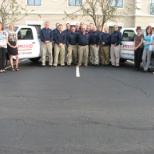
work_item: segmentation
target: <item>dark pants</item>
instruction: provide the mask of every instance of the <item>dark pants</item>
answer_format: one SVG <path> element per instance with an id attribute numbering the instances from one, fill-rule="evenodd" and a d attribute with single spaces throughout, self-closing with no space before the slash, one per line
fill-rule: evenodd
<path id="1" fill-rule="evenodd" d="M 143 48 L 138 48 L 135 52 L 135 65 L 136 69 L 140 70 L 138 69 L 140 69 L 140 64 L 142 61 Z"/>
<path id="2" fill-rule="evenodd" d="M 1 70 L 5 69 L 5 65 L 6 55 L 6 48 L 0 48 L 0 70 Z"/>

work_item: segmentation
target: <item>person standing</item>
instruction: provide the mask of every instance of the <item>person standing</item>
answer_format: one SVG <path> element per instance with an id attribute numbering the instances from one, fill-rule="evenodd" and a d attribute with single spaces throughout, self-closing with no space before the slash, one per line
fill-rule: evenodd
<path id="1" fill-rule="evenodd" d="M 55 67 L 58 65 L 59 55 L 60 57 L 60 65 L 63 66 L 65 65 L 65 49 L 66 41 L 67 37 L 65 32 L 63 32 L 63 26 L 61 24 L 58 26 L 58 30 L 56 34 L 55 32 L 54 39 L 55 44 L 54 47 L 54 65 Z"/>
<path id="2" fill-rule="evenodd" d="M 89 25 L 90 27 L 91 32 L 92 31 L 94 26 L 93 22 L 92 24 L 91 22 Z"/>
<path id="3" fill-rule="evenodd" d="M 78 47 L 78 66 L 81 66 L 82 64 L 83 61 L 85 67 L 89 66 L 88 65 L 88 61 L 89 49 L 89 44 L 90 36 L 86 31 L 86 27 L 87 26 L 83 25 L 81 30 L 81 34 L 80 32 L 77 37 Z"/>
<path id="4" fill-rule="evenodd" d="M 0 22 L 0 73 L 5 73 L 6 72 L 5 69 L 6 53 L 7 43 L 7 34 L 4 30 L 3 24 Z"/>
<path id="5" fill-rule="evenodd" d="M 98 26 L 97 28 L 98 34 L 99 32 L 100 38 L 101 38 L 103 34 L 102 30 L 102 26 Z"/>
<path id="6" fill-rule="evenodd" d="M 101 65 L 105 66 L 109 66 L 109 61 L 110 51 L 111 41 L 111 37 L 109 33 L 109 29 L 108 28 L 104 28 L 104 32 L 101 38 L 101 42 L 100 57 L 100 61 Z"/>
<path id="7" fill-rule="evenodd" d="M 59 23 L 56 23 L 56 27 L 57 28 L 53 29 L 53 37 L 54 35 L 58 30 Z"/>
<path id="8" fill-rule="evenodd" d="M 89 25 L 87 25 L 86 30 L 86 32 L 90 34 L 92 31 L 93 30 L 91 30 Z"/>
<path id="9" fill-rule="evenodd" d="M 144 47 L 143 43 L 144 39 L 144 36 L 141 32 L 141 27 L 139 26 L 136 28 L 137 34 L 134 39 L 134 58 L 136 70 L 139 71 L 140 69 L 140 65 L 142 60 L 142 56 Z"/>
<path id="10" fill-rule="evenodd" d="M 85 24 L 84 23 L 84 22 L 80 22 L 80 29 L 79 27 L 80 31 Z"/>
<path id="11" fill-rule="evenodd" d="M 112 34 L 111 35 L 111 51 L 110 52 L 111 56 L 111 60 L 112 66 L 119 67 L 120 59 L 120 53 L 121 39 L 122 38 L 121 35 L 120 31 L 118 30 L 118 26 L 116 25 L 114 25 L 114 30 Z"/>
<path id="12" fill-rule="evenodd" d="M 65 34 L 67 38 L 68 36 L 71 32 L 71 27 L 69 23 L 67 23 L 66 25 L 66 29 L 63 31 Z"/>
<path id="13" fill-rule="evenodd" d="M 146 31 L 145 42 L 143 54 L 142 60 L 143 64 L 143 68 L 145 72 L 148 71 L 149 66 L 150 64 L 152 52 L 151 46 L 152 44 L 152 38 L 151 40 L 152 34 L 152 27 L 151 26 L 147 26 Z"/>
<path id="14" fill-rule="evenodd" d="M 46 20 L 45 25 L 43 29 L 41 29 L 40 34 L 41 43 L 42 53 L 42 66 L 46 66 L 46 54 L 48 51 L 49 59 L 49 66 L 51 67 L 53 63 L 52 47 L 53 36 L 53 32 L 49 27 L 49 22 L 47 21 Z"/>
<path id="15" fill-rule="evenodd" d="M 68 35 L 67 44 L 68 49 L 67 47 L 68 52 L 67 57 L 68 58 L 67 61 L 67 65 L 70 66 L 72 62 L 72 58 L 73 58 L 73 62 L 76 66 L 77 62 L 77 53 L 78 49 L 77 44 L 77 33 L 75 32 L 76 30 L 75 26 L 72 26 L 71 31 L 72 32 Z"/>
<path id="16" fill-rule="evenodd" d="M 78 22 L 75 27 L 76 29 L 77 34 L 79 31 L 80 33 L 80 26 Z"/>
<path id="17" fill-rule="evenodd" d="M 99 51 L 100 37 L 98 32 L 96 26 L 93 26 L 93 30 L 90 34 L 90 58 L 92 65 L 97 66 L 98 66 L 99 62 Z"/>
<path id="18" fill-rule="evenodd" d="M 14 30 L 14 25 L 12 24 L 9 25 L 8 39 L 7 48 L 10 60 L 11 67 L 12 71 L 15 71 L 13 63 L 13 56 L 17 57 L 16 58 L 16 71 L 19 71 L 18 65 L 19 61 L 18 53 L 17 42 L 18 41 L 16 32 Z"/>

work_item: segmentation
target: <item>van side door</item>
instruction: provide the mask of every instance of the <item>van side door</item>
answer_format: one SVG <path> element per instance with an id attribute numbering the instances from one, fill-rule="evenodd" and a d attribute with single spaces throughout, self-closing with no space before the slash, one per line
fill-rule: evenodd
<path id="1" fill-rule="evenodd" d="M 131 30 L 127 29 L 129 30 L 124 30 L 122 34 L 122 41 L 121 56 L 120 54 L 121 59 L 132 60 L 134 60 L 134 49 L 133 51 L 134 47 L 134 40 L 135 34 L 136 36 L 135 30 L 131 29 L 133 30 L 129 29 Z"/>
<path id="2" fill-rule="evenodd" d="M 18 41 L 18 48 L 19 58 L 31 58 L 38 57 L 40 53 L 37 53 L 41 51 L 38 51 L 38 46 L 37 46 L 38 44 L 36 39 L 35 38 L 33 30 L 31 27 L 22 27 L 24 28 L 20 28 L 17 33 Z"/>

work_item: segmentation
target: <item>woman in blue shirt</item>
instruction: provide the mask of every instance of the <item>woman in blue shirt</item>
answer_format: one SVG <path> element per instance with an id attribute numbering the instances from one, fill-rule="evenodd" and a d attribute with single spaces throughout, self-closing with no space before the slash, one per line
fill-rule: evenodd
<path id="1" fill-rule="evenodd" d="M 152 31 L 152 27 L 150 26 L 149 25 L 146 29 L 146 34 L 144 44 L 144 48 L 142 60 L 143 64 L 143 67 L 144 71 L 148 71 L 148 70 L 150 63 L 152 51 L 151 48 L 152 43 L 151 42 Z"/>

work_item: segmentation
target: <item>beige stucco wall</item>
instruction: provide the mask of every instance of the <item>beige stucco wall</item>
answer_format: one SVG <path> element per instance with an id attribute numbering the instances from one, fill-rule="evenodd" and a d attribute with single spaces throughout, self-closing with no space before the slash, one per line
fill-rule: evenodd
<path id="1" fill-rule="evenodd" d="M 34 10 L 34 12 L 32 13 L 40 14 L 41 18 L 36 15 L 30 15 L 26 17 L 21 21 L 17 22 L 16 24 L 37 24 L 42 26 L 42 28 L 45 21 L 50 21 L 50 26 L 51 28 L 55 28 L 55 22 L 59 22 L 65 25 L 68 22 L 75 23 L 83 21 L 87 23 L 91 22 L 90 18 L 86 18 L 81 15 L 76 19 L 71 20 L 70 18 L 64 18 L 66 17 L 64 13 L 65 10 L 68 14 L 69 13 L 73 12 L 79 9 L 79 7 L 76 7 L 68 6 L 68 0 L 42 0 L 42 5 L 40 6 L 30 7 L 32 6 L 27 6 L 28 11 Z M 118 14 L 123 14 L 124 16 L 123 18 L 119 18 L 118 17 L 117 22 L 114 22 L 108 21 L 105 26 L 110 26 L 116 24 L 117 24 L 123 27 L 135 27 L 139 25 L 143 26 L 141 27 L 145 27 L 148 25 L 152 23 L 153 28 L 154 26 L 154 25 L 152 21 L 154 21 L 154 16 L 150 16 L 150 6 L 151 0 L 124 0 L 124 7 L 117 10 L 121 13 Z M 22 5 L 26 7 L 26 0 L 19 0 L 19 1 Z M 136 4 L 139 9 L 136 9 Z"/>

